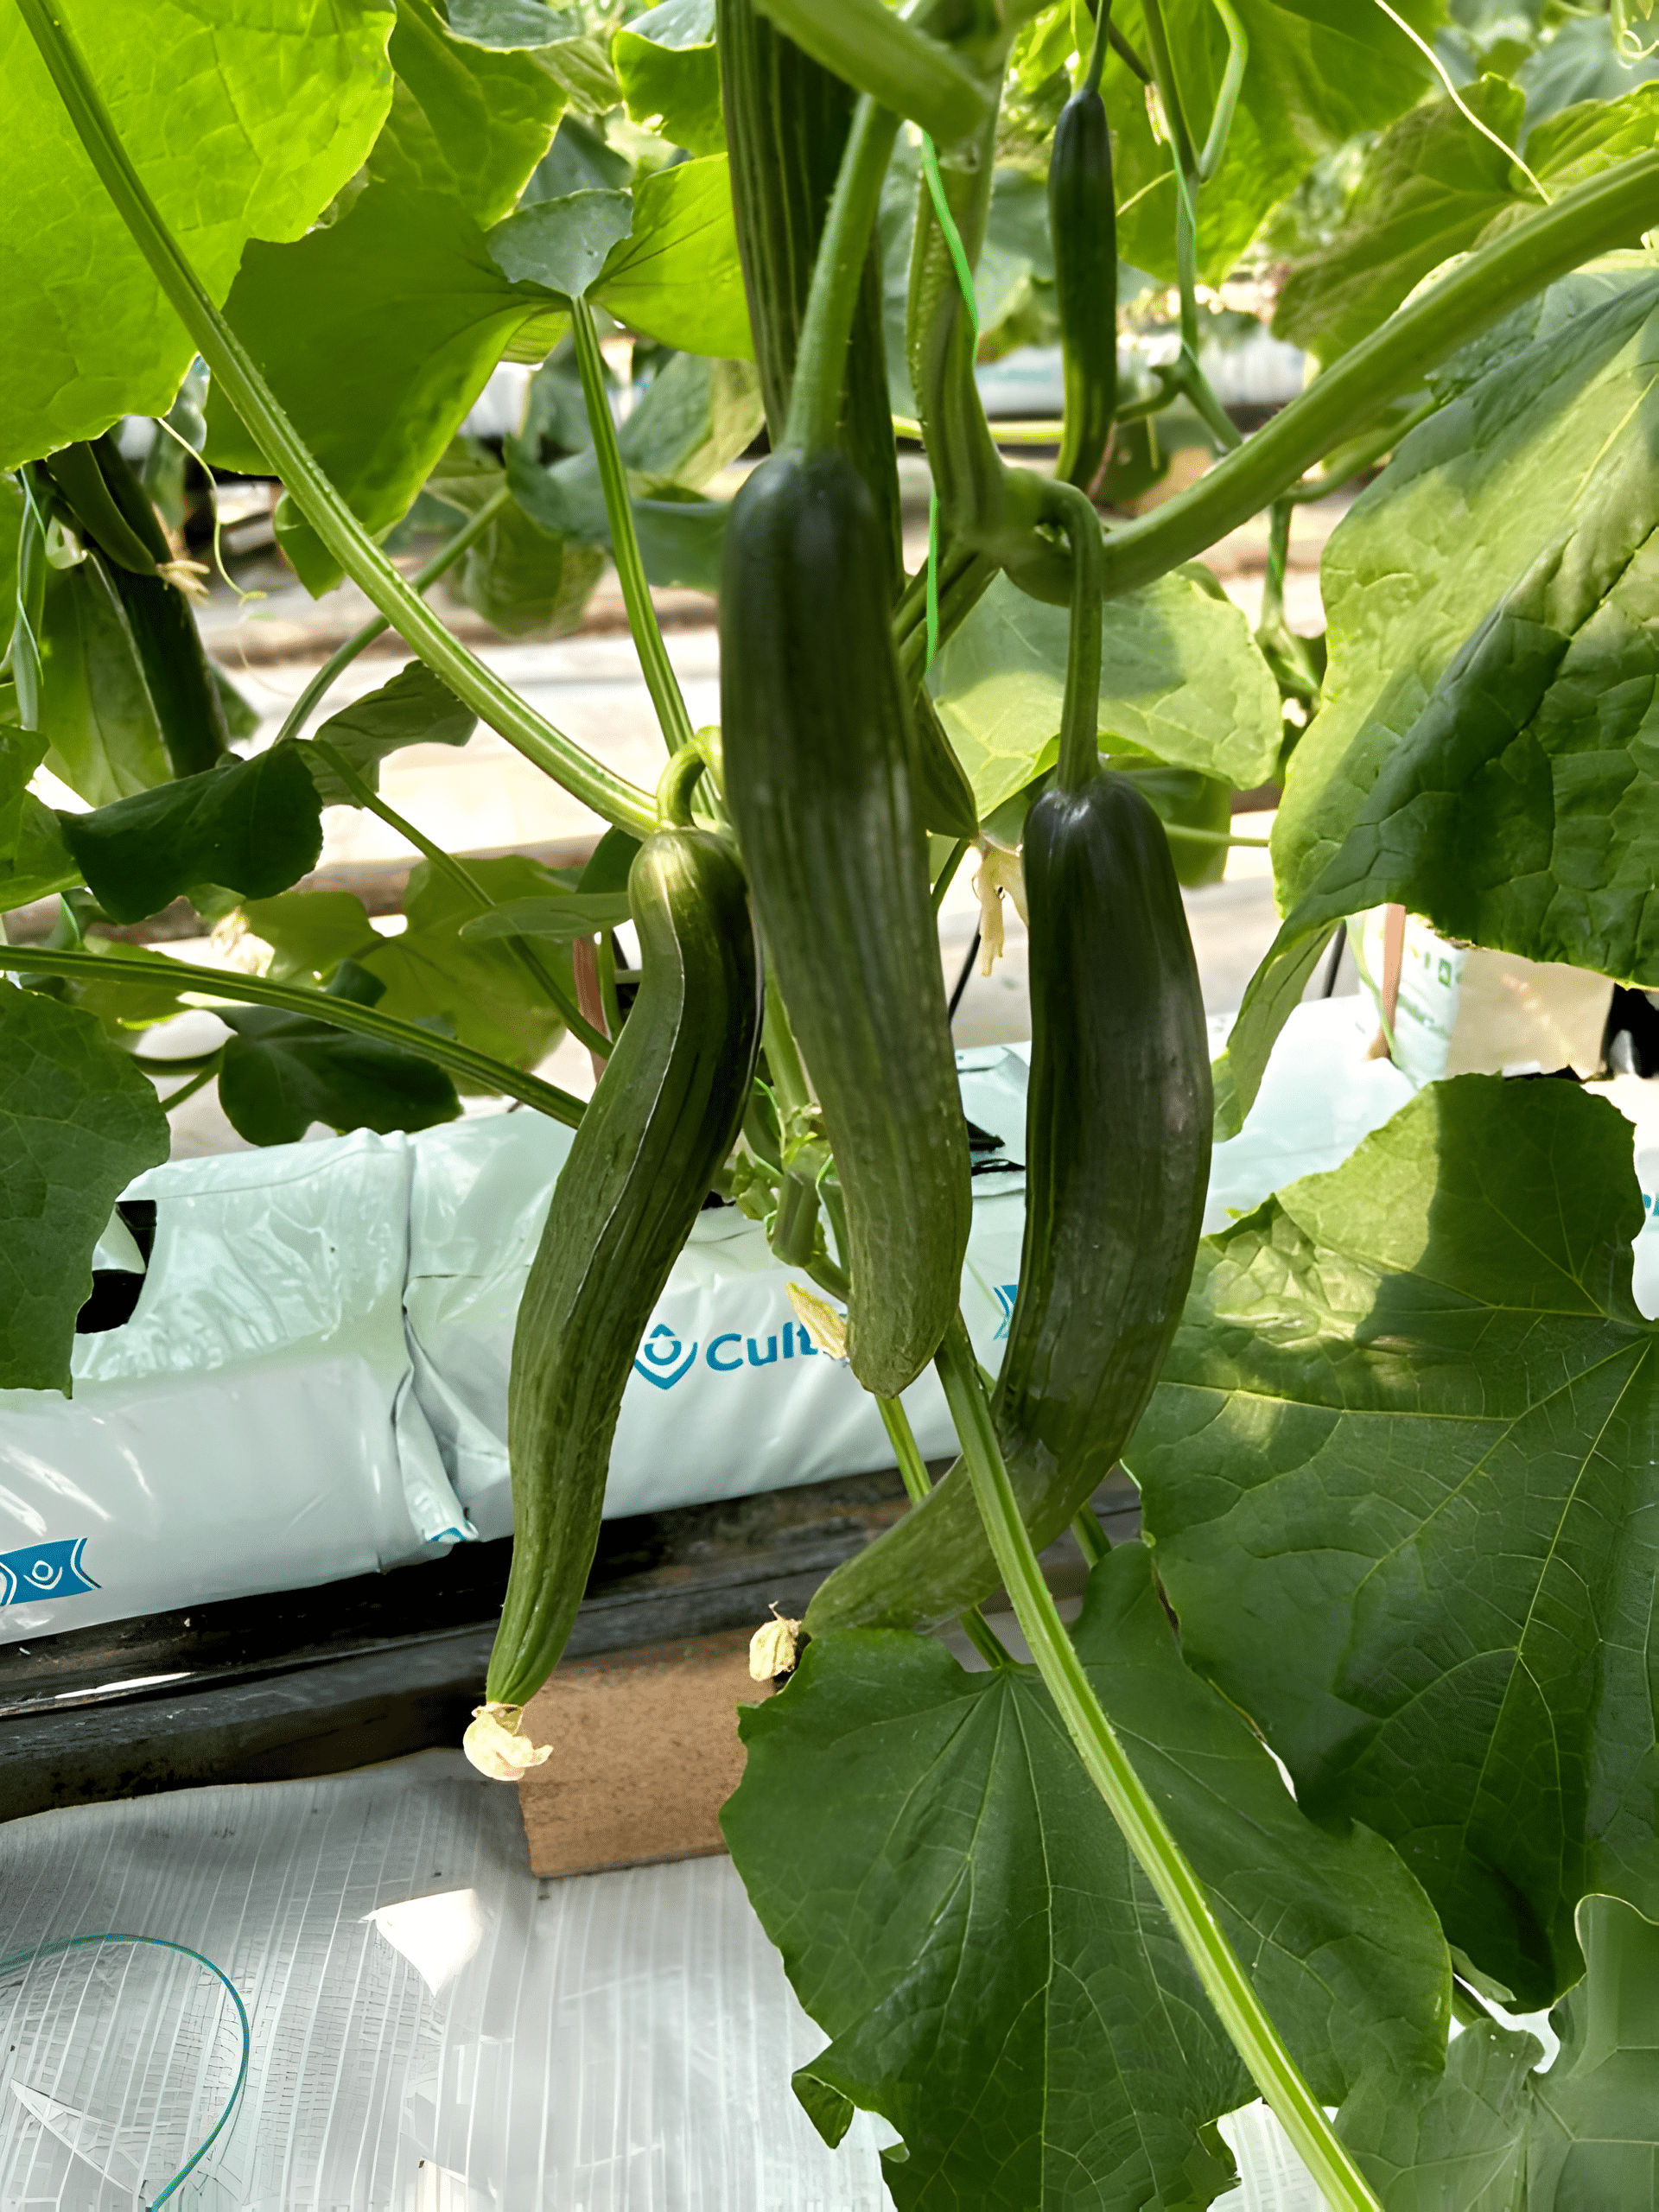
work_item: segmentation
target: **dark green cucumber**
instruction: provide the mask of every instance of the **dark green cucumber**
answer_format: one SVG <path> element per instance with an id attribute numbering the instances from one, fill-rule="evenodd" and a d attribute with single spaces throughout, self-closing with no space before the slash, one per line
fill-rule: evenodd
<path id="1" fill-rule="evenodd" d="M 1116 214 L 1110 141 L 1106 112 L 1098 90 L 1086 85 L 1066 101 L 1057 123 L 1052 143 L 1048 183 L 1055 290 L 1064 362 L 1065 429 L 1055 474 L 1087 492 L 1105 455 L 1116 415 L 1117 385 Z"/>
<path id="2" fill-rule="evenodd" d="M 1027 1208 L 1020 1287 L 992 1409 L 1021 1512 L 1039 1549 L 1066 1526 L 1117 1459 L 1145 1408 L 1181 1312 L 1197 1249 L 1208 1177 L 1212 1108 L 1206 1028 L 1191 939 L 1162 823 L 1128 779 L 1104 771 L 1077 794 L 1051 790 L 1030 810 L 1023 859 L 1029 913 L 1033 1047 L 1026 1138 Z M 856 1625 L 932 1626 L 986 1597 L 1000 1581 L 965 1469 L 957 1466 L 900 1522 L 826 1580 L 805 1616 L 810 1631 Z"/>
<path id="3" fill-rule="evenodd" d="M 855 100 L 851 87 L 810 57 L 748 0 L 716 0 L 716 35 L 736 230 L 767 424 L 773 444 L 781 444 L 811 274 Z M 874 244 L 867 257 L 849 350 L 841 441 L 864 479 L 882 522 L 888 594 L 895 598 L 903 578 L 899 486 L 886 369 L 880 260 Z"/>
<path id="4" fill-rule="evenodd" d="M 628 888 L 643 960 L 639 990 L 578 1129 L 555 1191 L 518 1317 L 507 1414 L 515 1535 L 509 1586 L 488 1670 L 487 1699 L 521 1707 L 553 1670 L 568 1639 L 594 1555 L 613 1433 L 627 1377 L 652 1309 L 734 1138 L 747 1100 L 760 1033 L 760 972 L 742 871 L 714 836 L 694 829 L 663 829 L 645 841 L 631 868 Z"/>
<path id="5" fill-rule="evenodd" d="M 882 582 L 880 525 L 861 478 L 846 454 L 835 448 L 807 457 L 785 450 L 765 460 L 739 491 L 728 531 L 720 606 L 723 760 L 727 800 L 738 831 L 772 966 L 823 1113 L 846 1206 L 850 1280 L 849 1357 L 866 1388 L 888 1397 L 907 1386 L 931 1357 L 957 1303 L 970 1210 L 969 1160 L 912 774 L 912 736 Z"/>
<path id="6" fill-rule="evenodd" d="M 210 769 L 230 748 L 223 696 L 207 658 L 194 617 L 183 594 L 156 569 L 171 557 L 168 543 L 146 494 L 111 435 L 92 443 L 70 446 L 52 455 L 46 465 L 82 529 L 108 559 L 110 580 L 124 608 L 174 774 L 181 778 Z"/>

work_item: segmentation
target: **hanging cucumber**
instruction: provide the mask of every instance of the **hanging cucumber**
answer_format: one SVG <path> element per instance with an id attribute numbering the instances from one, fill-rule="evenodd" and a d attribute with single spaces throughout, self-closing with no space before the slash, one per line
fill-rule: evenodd
<path id="1" fill-rule="evenodd" d="M 759 1038 L 759 969 L 742 870 L 715 836 L 683 824 L 660 829 L 644 842 L 629 870 L 629 899 L 643 957 L 640 986 L 558 1179 L 520 1308 L 513 1348 L 507 1420 L 515 1530 L 509 1586 L 488 1670 L 486 1696 L 493 1707 L 520 1708 L 551 1673 L 569 1638 L 596 1548 L 613 1433 L 637 1348 L 672 1266 L 734 1140 L 748 1096 Z"/>
<path id="2" fill-rule="evenodd" d="M 773 446 L 781 444 L 813 268 L 853 111 L 855 96 L 849 86 L 808 55 L 749 0 L 716 0 L 716 35 L 736 230 L 768 427 Z M 848 354 L 839 439 L 863 477 L 882 521 L 889 592 L 895 598 L 903 579 L 899 486 L 884 351 L 880 268 L 873 241 L 864 257 Z"/>
<path id="3" fill-rule="evenodd" d="M 753 885 L 768 954 L 820 1104 L 844 1200 L 849 1243 L 849 1357 L 859 1380 L 880 1396 L 895 1396 L 926 1365 L 956 1309 L 970 1211 L 969 1160 L 912 774 L 912 738 L 882 582 L 881 529 L 861 477 L 843 452 L 827 445 L 810 453 L 787 448 L 762 462 L 739 493 L 728 528 L 721 602 L 721 698 L 726 794 Z"/>
<path id="4" fill-rule="evenodd" d="M 230 741 L 222 696 L 208 663 L 195 620 L 183 593 L 158 569 L 171 559 L 170 550 L 146 494 L 110 435 L 93 442 L 71 445 L 53 454 L 45 465 L 82 531 L 108 559 L 110 577 L 127 615 L 173 772 L 181 778 L 210 768 L 228 752 Z"/>
<path id="5" fill-rule="evenodd" d="M 1065 429 L 1055 474 L 1085 491 L 1089 490 L 1105 455 L 1116 414 L 1117 385 L 1116 207 L 1109 130 L 1099 86 L 1106 48 L 1111 0 L 1096 0 L 1096 25 L 1083 81 L 1061 110 L 1052 140 L 1048 188 L 1056 305 L 1060 327 L 1065 380 Z"/>
<path id="6" fill-rule="evenodd" d="M 1022 1515 L 1039 1549 L 1064 1529 L 1116 1461 L 1150 1395 L 1182 1308 L 1197 1249 L 1208 1174 L 1212 1107 L 1206 1029 L 1191 940 L 1163 826 L 1128 779 L 1103 771 L 1082 791 L 1051 791 L 1034 804 L 1027 821 L 1023 861 L 1029 914 L 1033 1046 L 1025 1144 L 1027 1206 L 1020 1287 L 992 1409 Z M 826 1580 L 805 1616 L 810 1632 L 851 1625 L 932 1626 L 986 1597 L 1000 1580 L 965 1470 L 958 1465 L 906 1517 Z"/>

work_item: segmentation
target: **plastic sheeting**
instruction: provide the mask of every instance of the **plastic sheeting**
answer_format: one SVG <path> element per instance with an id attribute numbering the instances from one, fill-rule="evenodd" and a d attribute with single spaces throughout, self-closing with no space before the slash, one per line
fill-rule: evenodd
<path id="1" fill-rule="evenodd" d="M 232 2122 L 175 2201 L 208 2212 L 883 2212 L 878 2146 L 893 2133 L 862 2113 L 831 2153 L 793 2098 L 789 2078 L 825 2041 L 798 2005 L 728 1859 L 715 1858 L 538 1884 L 528 1872 L 515 1793 L 476 1777 L 456 1752 L 434 1752 L 330 1780 L 210 1789 L 41 1815 L 0 1827 L 0 1950 L 115 1929 L 187 1942 L 224 1968 L 245 2000 L 251 2027 L 249 2078 Z M 0 1978 L 0 2203 L 35 2212 L 131 2212 L 184 2163 L 222 2105 L 241 2050 L 227 1996 L 202 1969 L 156 1965 L 154 1955 L 108 1947 L 46 1961 Z M 1317 2212 L 1319 2197 L 1268 2116 L 1255 2107 L 1224 2121 L 1245 2177 L 1224 2212 Z"/>

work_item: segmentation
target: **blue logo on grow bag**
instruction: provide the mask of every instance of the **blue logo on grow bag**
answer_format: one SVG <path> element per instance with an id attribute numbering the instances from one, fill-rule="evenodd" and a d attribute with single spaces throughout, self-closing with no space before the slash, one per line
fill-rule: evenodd
<path id="1" fill-rule="evenodd" d="M 1018 1289 L 1017 1284 L 995 1286 L 995 1294 L 1002 1311 L 1002 1319 L 995 1334 L 994 1342 L 1007 1338 L 1013 1316 Z"/>
<path id="2" fill-rule="evenodd" d="M 636 1371 L 658 1388 L 667 1389 L 683 1379 L 696 1359 L 698 1346 L 695 1342 L 687 1351 L 667 1324 L 658 1323 L 649 1333 L 632 1364 Z"/>
<path id="3" fill-rule="evenodd" d="M 77 1537 L 35 1544 L 0 1554 L 0 1606 L 29 1598 L 60 1598 L 92 1592 L 100 1587 L 83 1572 L 81 1561 L 87 1538 Z"/>

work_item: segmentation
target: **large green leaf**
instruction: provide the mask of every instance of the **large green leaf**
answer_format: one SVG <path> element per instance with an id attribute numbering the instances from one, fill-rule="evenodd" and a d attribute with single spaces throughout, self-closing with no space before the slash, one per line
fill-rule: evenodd
<path id="1" fill-rule="evenodd" d="M 60 816 L 64 839 L 100 905 L 113 920 L 129 924 L 155 913 L 186 890 L 209 882 L 257 897 L 282 892 L 315 866 L 321 848 L 321 798 L 302 752 L 284 744 L 245 761 L 234 761 L 83 814 Z"/>
<path id="2" fill-rule="evenodd" d="M 803 2003 L 833 2040 L 795 2079 L 801 2100 L 828 2140 L 839 2140 L 855 2106 L 882 2113 L 906 2139 L 883 2163 L 895 2204 L 1013 2212 L 1086 2204 L 1203 2207 L 1230 2180 L 1215 2119 L 1249 2098 L 1249 2084 L 1160 1910 L 1081 1766 L 1033 1669 L 968 1674 L 935 1642 L 889 1631 L 842 1631 L 816 1641 L 783 1694 L 742 1714 L 746 1777 L 721 1817 L 735 1863 Z M 1443 1942 L 1421 1891 L 1388 1847 L 1362 1831 L 1322 1832 L 1301 1815 L 1247 1726 L 1183 1667 L 1141 1546 L 1124 1544 L 1096 1569 L 1074 1638 L 1126 1748 L 1204 1881 L 1265 2003 L 1322 2097 L 1334 2103 L 1374 2068 L 1439 2066 L 1450 1977 Z"/>
<path id="3" fill-rule="evenodd" d="M 274 956 L 268 974 L 279 982 L 300 977 L 325 982 L 344 959 L 359 960 L 380 943 L 362 901 L 349 892 L 286 892 L 269 899 L 245 902 L 241 911 L 254 935 L 271 945 Z"/>
<path id="4" fill-rule="evenodd" d="M 397 0 L 397 22 L 388 49 L 398 79 L 390 115 L 368 161 L 372 179 L 445 192 L 461 200 L 480 224 L 488 226 L 510 213 L 527 180 L 550 148 L 566 97 L 566 87 L 544 54 L 534 49 L 500 52 L 458 38 L 435 0 Z"/>
<path id="5" fill-rule="evenodd" d="M 173 772 L 126 612 L 100 556 L 90 554 L 73 568 L 47 569 L 41 635 L 41 672 L 40 727 L 48 741 L 48 766 L 90 805 L 99 806 L 166 782 Z"/>
<path id="6" fill-rule="evenodd" d="M 1423 1091 L 1337 1171 L 1295 1184 L 1201 1249 L 1188 1308 L 1148 1411 L 1128 1452 L 1187 1656 L 1263 1727 L 1314 1817 L 1352 1816 L 1391 1839 L 1438 1905 L 1450 1939 L 1529 2006 L 1550 2000 L 1581 1971 L 1573 1910 L 1594 1888 L 1659 1912 L 1652 1593 L 1659 1562 L 1656 1332 L 1630 1300 L 1631 1240 L 1644 1221 L 1626 1121 L 1571 1084 L 1466 1076 Z"/>
<path id="7" fill-rule="evenodd" d="M 461 1041 L 517 1066 L 532 1066 L 550 1050 L 562 1029 L 561 1018 L 546 1005 L 544 993 L 511 946 L 464 942 L 460 931 L 480 910 L 453 881 L 423 861 L 412 873 L 404 902 L 409 928 L 360 957 L 360 968 L 386 987 L 381 1009 L 405 1019 L 437 1018 L 449 1024 Z M 469 861 L 468 869 L 489 899 L 499 901 L 545 895 L 550 887 L 547 872 L 524 856 Z M 568 995 L 575 996 L 568 956 L 543 943 L 537 957 L 561 967 L 560 977 Z"/>
<path id="8" fill-rule="evenodd" d="M 233 1128 L 249 1142 L 262 1146 L 299 1141 L 315 1122 L 342 1132 L 363 1127 L 381 1133 L 425 1128 L 456 1118 L 461 1110 L 451 1078 L 431 1062 L 376 1039 L 358 1035 L 303 1015 L 265 1007 L 222 1008 L 221 1016 L 234 1033 L 225 1047 L 219 1079 L 219 1101 Z"/>
<path id="9" fill-rule="evenodd" d="M 95 1017 L 54 999 L 0 982 L 0 1388 L 70 1390 L 70 1358 L 76 1315 L 92 1289 L 91 1257 L 117 1198 L 134 1176 L 168 1158 L 168 1125 L 153 1088 L 125 1054 L 108 1043 Z"/>
<path id="10" fill-rule="evenodd" d="M 41 734 L 0 723 L 0 863 L 13 862 L 22 835 L 24 804 L 30 779 L 44 758 L 47 741 Z"/>
<path id="11" fill-rule="evenodd" d="M 490 255 L 480 227 L 459 200 L 446 194 L 385 182 L 366 186 L 337 221 L 289 246 L 250 246 L 227 306 L 229 318 L 313 452 L 370 531 L 382 533 L 400 518 L 442 455 L 516 330 L 552 303 L 543 288 L 510 283 Z M 339 579 L 332 557 L 285 499 L 278 512 L 278 537 L 304 582 L 318 593 Z M 216 465 L 267 474 L 258 450 L 216 390 L 208 398 L 208 456 Z"/>
<path id="12" fill-rule="evenodd" d="M 467 605 L 505 635 L 512 637 L 554 637 L 574 629 L 606 563 L 602 546 L 544 531 L 516 501 L 500 512 L 467 553 L 455 579 L 455 588 Z"/>
<path id="13" fill-rule="evenodd" d="M 1414 432 L 1332 536 L 1323 566 L 1330 645 L 1324 705 L 1292 757 L 1273 838 L 1284 926 L 1249 990 L 1229 1050 L 1238 1108 L 1247 1109 L 1311 944 L 1338 918 L 1384 901 L 1400 901 L 1449 935 L 1540 960 L 1566 962 L 1637 982 L 1659 981 L 1659 911 L 1649 895 L 1659 804 L 1654 612 L 1659 605 L 1659 276 L 1630 270 L 1611 293 L 1516 352 L 1499 355 L 1485 376 Z"/>
<path id="14" fill-rule="evenodd" d="M 1294 188 L 1319 156 L 1356 134 L 1386 124 L 1414 104 L 1429 79 L 1427 66 L 1406 36 L 1366 0 L 1234 0 L 1250 48 L 1243 90 L 1219 172 L 1198 195 L 1198 275 L 1215 283 L 1229 272 L 1269 211 Z M 1120 253 L 1135 266 L 1168 281 L 1174 280 L 1176 202 L 1170 148 L 1154 130 L 1141 83 L 1115 53 L 1108 62 L 1103 92 L 1113 128 Z M 1194 139 L 1201 146 L 1208 132 L 1228 60 L 1228 41 L 1213 0 L 1165 0 L 1164 14 L 1179 70 L 1179 90 Z M 1141 54 L 1147 43 L 1140 0 L 1120 0 L 1112 20 Z M 1397 10 L 1420 31 L 1431 32 L 1444 16 L 1440 0 L 1402 0 Z"/>
<path id="15" fill-rule="evenodd" d="M 1497 213 L 1515 203 L 1524 181 L 1504 149 L 1475 130 L 1459 105 L 1446 97 L 1412 110 L 1370 150 L 1341 229 L 1329 246 L 1291 265 L 1277 298 L 1274 334 L 1313 350 L 1327 364 L 1378 326 L 1432 269 L 1472 245 Z M 1460 100 L 1507 146 L 1518 138 L 1524 107 L 1524 95 L 1500 78 L 1487 76 L 1464 89 Z"/>
<path id="16" fill-rule="evenodd" d="M 1106 751 L 1137 748 L 1158 760 L 1246 788 L 1262 783 L 1274 770 L 1281 734 L 1279 693 L 1242 613 L 1190 578 L 1173 573 L 1136 593 L 1109 602 L 1104 610 L 1099 728 Z M 970 778 L 982 818 L 1057 757 L 1070 623 L 1067 610 L 1036 601 L 999 576 L 939 655 L 928 682 L 954 748 Z"/>
<path id="17" fill-rule="evenodd" d="M 44 735 L 0 723 L 0 913 L 80 881 L 79 871 L 63 844 L 56 817 L 27 787 L 46 750 Z"/>
<path id="18" fill-rule="evenodd" d="M 165 220 L 214 302 L 224 302 L 247 240 L 298 238 L 362 163 L 388 111 L 392 79 L 385 52 L 394 16 L 377 0 L 68 0 L 63 10 L 124 145 Z M 0 400 L 0 467 L 99 434 L 123 413 L 165 414 L 195 351 L 81 148 L 18 10 L 0 10 L 0 296 L 7 302 L 7 365 Z"/>
<path id="19" fill-rule="evenodd" d="M 671 166 L 635 184 L 632 232 L 613 248 L 590 295 L 625 325 L 665 345 L 691 353 L 753 361 L 753 351 L 738 251 L 727 156 L 718 154 Z"/>
<path id="20" fill-rule="evenodd" d="M 1331 245 L 1293 265 L 1277 299 L 1274 334 L 1309 347 L 1327 362 L 1374 329 L 1437 265 L 1535 211 L 1539 201 L 1516 163 L 1471 125 L 1447 98 L 1424 105 L 1398 122 L 1369 154 L 1341 230 Z M 1616 100 L 1586 102 L 1539 126 L 1526 142 L 1527 162 L 1554 197 L 1629 156 L 1651 147 L 1659 133 L 1659 88 L 1647 84 Z M 1518 143 L 1525 102 L 1519 89 L 1490 75 L 1465 88 L 1459 98 L 1506 145 Z"/>
<path id="21" fill-rule="evenodd" d="M 1561 2048 L 1546 2071 L 1534 2073 L 1541 2049 L 1532 2035 L 1478 2023 L 1456 2037 L 1442 2075 L 1370 2082 L 1343 2113 L 1340 2130 L 1391 2212 L 1617 2212 L 1659 2202 L 1659 1929 L 1615 1897 L 1586 1897 L 1577 1916 L 1587 1973 L 1551 2016 Z"/>
<path id="22" fill-rule="evenodd" d="M 488 249 L 497 265 L 512 282 L 540 285 L 567 296 L 582 296 L 598 275 L 613 246 L 629 233 L 632 213 L 632 194 L 623 190 L 584 188 L 563 196 L 535 200 L 497 225 L 488 236 Z"/>
<path id="23" fill-rule="evenodd" d="M 715 13 L 713 0 L 663 0 L 663 3 L 633 17 L 613 39 L 612 57 L 630 119 L 658 130 L 666 140 L 696 155 L 723 152 L 726 143 L 717 56 L 714 42 Z"/>
<path id="24" fill-rule="evenodd" d="M 378 790 L 379 763 L 393 752 L 419 742 L 461 747 L 473 735 L 477 719 L 442 679 L 419 662 L 410 662 L 385 684 L 328 718 L 315 734 L 340 753 L 372 790 Z M 304 754 L 324 805 L 357 803 L 329 764 L 308 746 Z"/>

